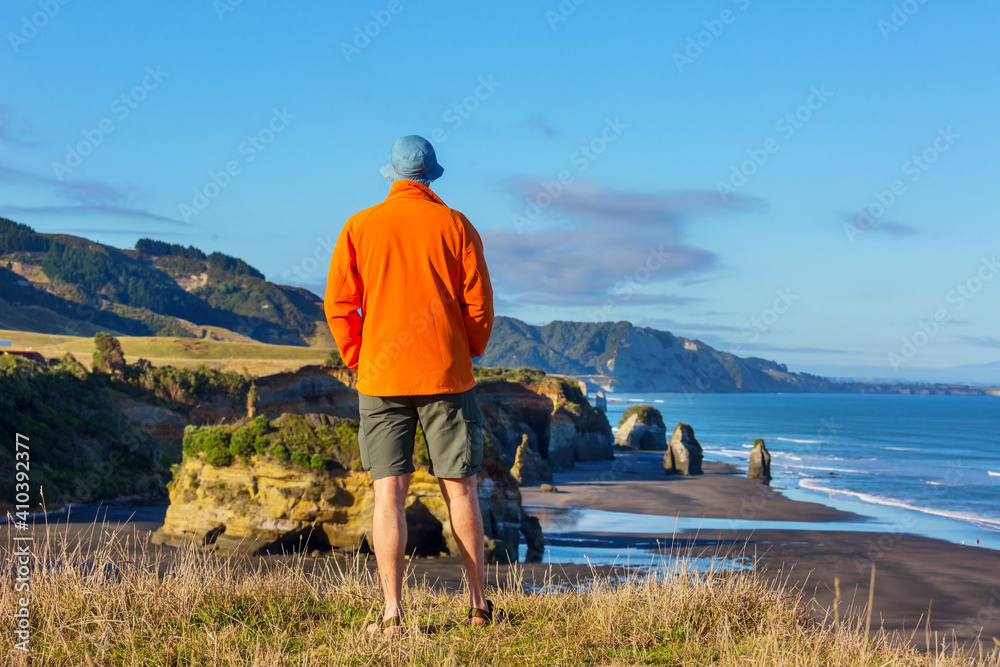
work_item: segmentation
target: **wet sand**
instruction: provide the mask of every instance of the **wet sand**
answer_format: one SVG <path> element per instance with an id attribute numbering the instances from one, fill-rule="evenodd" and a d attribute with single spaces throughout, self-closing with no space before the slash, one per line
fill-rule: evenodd
<path id="1" fill-rule="evenodd" d="M 905 535 L 889 527 L 880 533 L 838 530 L 838 524 L 864 518 L 820 505 L 790 500 L 725 463 L 705 462 L 705 475 L 688 478 L 666 477 L 647 453 L 624 453 L 614 462 L 579 463 L 575 470 L 554 475 L 558 493 L 544 493 L 537 488 L 521 489 L 525 504 L 596 509 L 610 512 L 765 521 L 814 522 L 808 530 L 701 530 L 696 533 L 637 532 L 626 535 L 603 532 L 563 534 L 577 540 L 587 537 L 621 547 L 648 547 L 651 541 L 679 545 L 696 555 L 756 555 L 768 576 L 788 581 L 814 600 L 820 616 L 833 605 L 835 578 L 840 580 L 842 614 L 850 605 L 859 610 L 866 605 L 873 562 L 876 570 L 873 624 L 904 633 L 920 646 L 925 646 L 925 622 L 930 608 L 930 642 L 934 645 L 934 632 L 951 643 L 953 630 L 961 641 L 970 641 L 982 631 L 984 651 L 994 650 L 993 636 L 1000 638 L 1000 551 L 956 544 L 920 536 Z"/>
<path id="2" fill-rule="evenodd" d="M 528 505 L 547 505 L 559 507 L 573 507 L 642 514 L 714 518 L 825 522 L 858 520 L 862 517 L 815 503 L 805 503 L 788 499 L 776 490 L 757 481 L 746 479 L 735 466 L 721 462 L 706 461 L 703 465 L 704 475 L 690 477 L 668 476 L 663 473 L 662 453 L 648 452 L 618 452 L 615 461 L 579 462 L 575 469 L 556 474 L 554 481 L 559 493 L 544 493 L 537 487 L 522 488 L 523 502 Z"/>

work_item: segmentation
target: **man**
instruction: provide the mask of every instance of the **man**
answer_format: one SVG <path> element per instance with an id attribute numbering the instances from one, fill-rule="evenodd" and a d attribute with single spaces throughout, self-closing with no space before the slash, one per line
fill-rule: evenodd
<path id="1" fill-rule="evenodd" d="M 324 302 L 326 317 L 346 366 L 357 369 L 360 414 L 359 443 L 363 468 L 370 471 L 374 491 L 373 542 L 385 603 L 382 621 L 368 626 L 368 631 L 398 632 L 402 616 L 401 595 L 406 539 L 405 502 L 413 470 L 414 437 L 418 423 L 422 427 L 430 454 L 430 473 L 436 476 L 449 509 L 451 526 L 463 558 L 470 589 L 469 622 L 483 625 L 492 621 L 492 605 L 485 597 L 484 537 L 476 481 L 483 455 L 482 416 L 476 401 L 471 359 L 484 353 L 493 323 L 492 289 L 479 234 L 464 215 L 447 207 L 428 185 L 444 173 L 428 140 L 411 134 L 396 140 L 381 174 L 393 184 L 385 201 L 352 216 L 341 231 L 332 256 Z"/>

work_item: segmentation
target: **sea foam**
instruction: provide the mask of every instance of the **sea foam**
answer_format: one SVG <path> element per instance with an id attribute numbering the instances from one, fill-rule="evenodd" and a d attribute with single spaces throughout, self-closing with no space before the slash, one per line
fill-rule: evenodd
<path id="1" fill-rule="evenodd" d="M 804 489 L 825 493 L 831 497 L 840 494 L 854 497 L 867 503 L 904 509 L 966 522 L 988 530 L 1000 532 L 1000 520 L 990 518 L 971 513 L 935 509 L 919 506 L 903 500 L 866 493 L 826 487 L 821 484 L 819 480 L 813 479 L 801 479 L 798 484 Z"/>

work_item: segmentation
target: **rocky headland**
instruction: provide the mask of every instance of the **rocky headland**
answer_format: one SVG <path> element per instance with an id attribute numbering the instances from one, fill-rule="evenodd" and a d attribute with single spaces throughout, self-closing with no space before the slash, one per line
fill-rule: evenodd
<path id="1" fill-rule="evenodd" d="M 361 470 L 357 438 L 357 420 L 312 413 L 300 415 L 286 413 L 273 421 L 262 415 L 227 426 L 190 427 L 185 431 L 184 462 L 175 467 L 165 524 L 154 534 L 153 543 L 177 546 L 193 544 L 210 551 L 256 555 L 294 550 L 369 550 L 373 495 L 368 473 Z M 532 537 L 530 521 L 523 526 L 519 489 L 493 454 L 487 456 L 479 480 L 479 496 L 484 519 L 487 558 L 491 561 L 515 562 L 522 529 Z M 413 476 L 406 504 L 409 553 L 423 557 L 458 553 L 445 504 L 436 481 L 422 464 Z"/>
<path id="2" fill-rule="evenodd" d="M 362 471 L 357 443 L 357 402 L 353 372 L 334 366 L 315 366 L 258 379 L 248 394 L 247 406 L 239 411 L 230 400 L 199 403 L 198 416 L 211 416 L 216 425 L 186 428 L 183 462 L 174 467 L 166 522 L 153 537 L 156 543 L 175 545 L 194 544 L 214 552 L 262 554 L 291 549 L 368 549 L 373 497 L 367 473 Z M 542 540 L 539 525 L 522 510 L 518 479 L 536 484 L 551 480 L 551 470 L 571 469 L 577 461 L 612 459 L 611 430 L 604 413 L 591 407 L 575 381 L 525 370 L 479 369 L 477 393 L 485 424 L 486 451 L 478 485 L 490 561 L 516 561 L 522 534 L 529 545 L 529 559 L 540 557 Z M 434 478 L 427 473 L 426 448 L 419 433 L 415 459 L 417 466 L 407 500 L 408 548 L 416 555 L 458 554 L 445 504 Z"/>

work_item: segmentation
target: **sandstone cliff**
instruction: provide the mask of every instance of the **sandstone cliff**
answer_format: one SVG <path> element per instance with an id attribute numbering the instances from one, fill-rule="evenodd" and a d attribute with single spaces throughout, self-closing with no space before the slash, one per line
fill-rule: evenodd
<path id="1" fill-rule="evenodd" d="M 284 415 L 272 422 L 264 415 L 229 426 L 189 427 L 185 432 L 183 463 L 175 467 L 165 524 L 154 534 L 153 542 L 177 546 L 194 543 L 205 549 L 229 553 L 265 554 L 290 549 L 368 549 L 373 499 L 368 473 L 360 471 L 356 421 L 322 414 Z M 520 494 L 496 456 L 488 456 L 479 477 L 479 493 L 487 542 L 487 558 L 493 561 L 516 561 L 522 525 Z M 458 554 L 446 507 L 435 479 L 422 468 L 414 474 L 407 502 L 408 550 L 417 555 Z M 532 542 L 538 543 L 537 525 L 526 521 L 523 528 Z"/>
<path id="2" fill-rule="evenodd" d="M 484 416 L 487 430 L 495 442 L 499 458 L 509 467 L 513 465 L 522 434 L 526 434 L 531 444 L 553 470 L 572 468 L 576 461 L 613 459 L 611 428 L 604 413 L 591 406 L 575 381 L 530 369 L 511 371 L 507 369 L 478 369 L 477 397 Z M 506 378 L 512 374 L 522 373 L 517 383 Z"/>
<path id="3" fill-rule="evenodd" d="M 308 365 L 291 372 L 285 372 L 259 377 L 254 380 L 251 400 L 254 414 L 264 414 L 273 418 L 285 413 L 303 414 L 310 413 L 323 413 L 346 418 L 358 418 L 358 402 L 356 389 L 356 373 L 339 364 L 335 365 Z M 217 423 L 221 421 L 231 422 L 244 416 L 247 411 L 247 402 L 227 395 L 222 395 L 198 402 L 191 408 L 192 423 Z"/>

